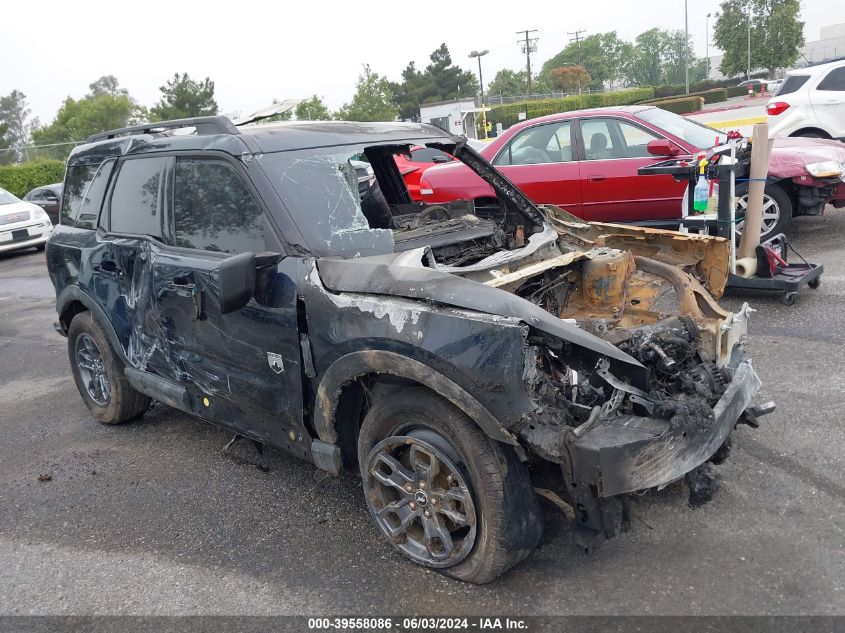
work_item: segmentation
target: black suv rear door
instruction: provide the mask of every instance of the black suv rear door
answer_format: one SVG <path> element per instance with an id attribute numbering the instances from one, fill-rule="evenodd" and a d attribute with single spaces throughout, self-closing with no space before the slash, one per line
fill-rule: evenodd
<path id="1" fill-rule="evenodd" d="M 219 303 L 218 268 L 224 259 L 236 253 L 279 250 L 266 214 L 241 164 L 226 158 L 178 157 L 171 166 L 168 179 L 170 217 L 165 245 L 152 263 L 152 280 L 158 319 L 173 378 L 187 388 L 195 410 L 206 418 L 228 425 L 252 437 L 281 447 L 297 448 L 302 439 L 302 395 L 300 346 L 297 325 L 297 294 L 295 281 L 286 272 L 288 261 L 259 270 L 261 293 L 244 307 L 229 314 L 221 314 Z"/>

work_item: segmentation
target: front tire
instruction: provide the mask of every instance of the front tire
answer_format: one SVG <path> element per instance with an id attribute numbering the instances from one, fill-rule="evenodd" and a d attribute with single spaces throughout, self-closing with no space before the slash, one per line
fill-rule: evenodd
<path id="1" fill-rule="evenodd" d="M 124 365 L 115 352 L 104 330 L 94 318 L 92 312 L 82 312 L 74 317 L 68 330 L 68 352 L 72 373 L 79 392 L 87 407 L 96 418 L 105 424 L 118 424 L 132 419 L 144 413 L 149 407 L 151 401 L 149 397 L 134 390 L 129 384 L 124 375 Z"/>
<path id="2" fill-rule="evenodd" d="M 763 219 L 760 239 L 761 243 L 783 232 L 791 222 L 793 214 L 793 205 L 786 191 L 777 184 L 766 184 L 764 189 L 763 202 Z M 748 198 L 748 183 L 737 183 L 735 189 L 737 203 L 736 216 L 745 214 Z M 743 221 L 736 224 L 736 236 L 738 240 L 741 235 L 745 223 Z"/>
<path id="3" fill-rule="evenodd" d="M 457 579 L 478 584 L 489 582 L 526 557 L 537 545 L 542 533 L 542 515 L 526 469 L 510 447 L 491 440 L 474 422 L 448 402 L 424 388 L 405 388 L 375 402 L 364 419 L 358 441 L 358 455 L 367 505 L 379 529 L 392 545 L 414 561 Z"/>

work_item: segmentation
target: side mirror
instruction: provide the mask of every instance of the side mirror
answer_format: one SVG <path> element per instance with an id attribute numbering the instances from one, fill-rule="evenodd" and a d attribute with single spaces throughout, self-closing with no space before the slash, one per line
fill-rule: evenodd
<path id="1" fill-rule="evenodd" d="M 227 258 L 222 261 L 218 269 L 219 273 L 219 300 L 221 314 L 227 314 L 235 311 L 246 305 L 253 296 L 255 288 L 256 266 L 256 258 L 253 252 L 245 252 Z"/>
<path id="2" fill-rule="evenodd" d="M 647 145 L 647 151 L 652 155 L 664 157 L 667 156 L 676 156 L 680 154 L 680 149 L 667 139 L 657 139 L 650 141 Z"/>
<path id="3" fill-rule="evenodd" d="M 57 204 L 60 200 L 56 197 L 52 196 L 45 198 L 45 201 L 49 204 Z"/>

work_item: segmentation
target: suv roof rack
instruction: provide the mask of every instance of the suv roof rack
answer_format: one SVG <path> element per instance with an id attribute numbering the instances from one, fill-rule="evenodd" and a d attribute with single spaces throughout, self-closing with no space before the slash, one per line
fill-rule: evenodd
<path id="1" fill-rule="evenodd" d="M 191 127 L 195 127 L 198 135 L 217 134 L 239 134 L 238 129 L 229 118 L 221 115 L 204 116 L 148 123 L 97 133 L 89 136 L 85 142 L 90 142 L 114 138 L 118 136 L 130 134 L 147 134 L 155 131 Z"/>

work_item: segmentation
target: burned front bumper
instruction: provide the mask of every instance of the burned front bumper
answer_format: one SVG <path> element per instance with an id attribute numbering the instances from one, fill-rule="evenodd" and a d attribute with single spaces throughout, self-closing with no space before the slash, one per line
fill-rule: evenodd
<path id="1" fill-rule="evenodd" d="M 671 420 L 629 415 L 623 415 L 594 423 L 586 428 L 580 427 L 569 433 L 565 441 L 568 463 L 563 465 L 565 478 L 572 487 L 590 487 L 600 499 L 645 489 L 663 486 L 679 479 L 705 462 L 721 447 L 761 386 L 761 382 L 749 361 L 742 361 L 735 369 L 732 380 L 715 406 L 712 417 L 704 419 L 695 416 L 679 421 L 677 416 Z"/>

